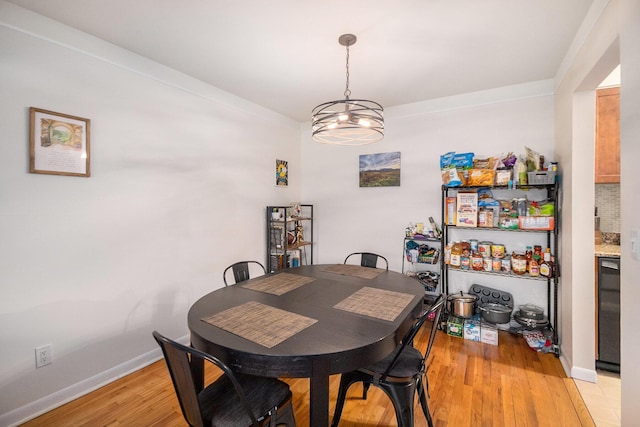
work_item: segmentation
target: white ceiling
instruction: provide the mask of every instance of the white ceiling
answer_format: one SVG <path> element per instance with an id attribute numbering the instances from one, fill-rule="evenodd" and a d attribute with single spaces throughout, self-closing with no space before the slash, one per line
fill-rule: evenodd
<path id="1" fill-rule="evenodd" d="M 350 87 L 353 98 L 371 99 L 388 107 L 464 93 L 553 78 L 593 0 L 339 0 L 308 1 L 297 0 L 8 0 L 13 3 L 120 46 L 301 122 L 308 121 L 313 107 L 319 103 L 342 98 L 345 87 L 345 48 L 338 44 L 338 37 L 345 33 L 354 33 L 359 39 L 350 50 Z"/>

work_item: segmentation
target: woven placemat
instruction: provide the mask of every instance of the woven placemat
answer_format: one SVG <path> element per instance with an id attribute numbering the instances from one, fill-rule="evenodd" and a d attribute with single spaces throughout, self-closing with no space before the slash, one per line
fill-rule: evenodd
<path id="1" fill-rule="evenodd" d="M 333 307 L 337 309 L 389 321 L 394 321 L 397 317 L 413 299 L 415 295 L 368 287 L 363 287 L 352 295 L 346 298 Z"/>
<path id="2" fill-rule="evenodd" d="M 281 273 L 279 274 L 265 276 L 262 278 L 255 279 L 247 284 L 242 286 L 246 288 L 279 296 L 315 280 L 314 278 L 288 273 Z"/>
<path id="3" fill-rule="evenodd" d="M 339 274 L 367 279 L 372 279 L 376 277 L 380 274 L 386 270 L 374 268 L 358 266 L 359 265 L 340 264 L 336 264 L 329 266 L 324 270 L 330 272 Z"/>
<path id="4" fill-rule="evenodd" d="M 259 303 L 250 301 L 215 314 L 201 319 L 212 325 L 268 348 L 275 346 L 317 322 L 317 320 Z"/>

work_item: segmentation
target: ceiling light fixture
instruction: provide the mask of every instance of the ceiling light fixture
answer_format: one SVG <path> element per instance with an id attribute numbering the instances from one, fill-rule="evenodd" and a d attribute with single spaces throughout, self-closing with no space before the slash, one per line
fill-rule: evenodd
<path id="1" fill-rule="evenodd" d="M 342 145 L 362 145 L 372 143 L 383 139 L 384 133 L 383 107 L 374 101 L 358 99 L 350 99 L 351 92 L 349 88 L 349 47 L 358 40 L 354 34 L 344 34 L 339 37 L 339 44 L 346 47 L 346 88 L 344 92 L 345 99 L 328 102 L 316 106 L 312 112 L 312 137 L 314 141 L 322 143 Z"/>

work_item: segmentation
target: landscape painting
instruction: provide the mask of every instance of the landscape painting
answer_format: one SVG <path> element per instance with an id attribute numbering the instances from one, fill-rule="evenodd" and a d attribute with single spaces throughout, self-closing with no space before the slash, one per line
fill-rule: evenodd
<path id="1" fill-rule="evenodd" d="M 400 152 L 392 152 L 390 153 L 382 153 L 362 155 L 359 156 L 359 175 L 360 187 L 375 187 L 400 186 Z"/>

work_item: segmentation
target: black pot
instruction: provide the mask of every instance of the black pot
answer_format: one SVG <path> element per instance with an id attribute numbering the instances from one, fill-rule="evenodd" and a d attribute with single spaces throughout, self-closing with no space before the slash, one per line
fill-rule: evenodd
<path id="1" fill-rule="evenodd" d="M 536 306 L 532 304 L 519 305 L 519 317 L 526 319 L 539 320 L 544 320 L 544 310 L 540 307 Z"/>
<path id="2" fill-rule="evenodd" d="M 501 304 L 493 303 L 486 303 L 479 306 L 481 312 L 482 318 L 488 322 L 495 324 L 500 324 L 509 323 L 511 318 L 512 311 L 511 307 L 506 306 Z"/>

